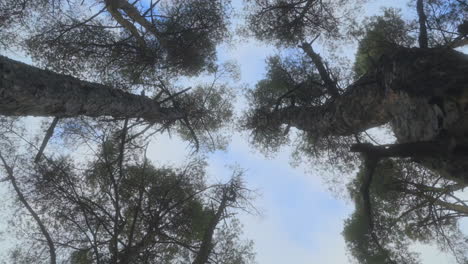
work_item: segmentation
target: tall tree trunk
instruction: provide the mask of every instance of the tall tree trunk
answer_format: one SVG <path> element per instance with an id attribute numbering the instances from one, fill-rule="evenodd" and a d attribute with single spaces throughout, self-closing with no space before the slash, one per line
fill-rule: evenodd
<path id="1" fill-rule="evenodd" d="M 183 117 L 183 113 L 172 108 L 163 108 L 155 101 L 147 97 L 133 94 L 95 83 L 88 82 L 72 77 L 37 68 L 0 56 L 0 115 L 15 116 L 45 116 L 66 117 L 87 116 L 91 117 L 110 116 L 117 118 L 142 118 L 148 121 L 157 123 L 167 121 L 177 120 Z"/>
<path id="2" fill-rule="evenodd" d="M 268 119 L 274 122 L 278 122 L 290 125 L 304 131 L 311 132 L 320 136 L 331 135 L 343 136 L 350 135 L 358 131 L 363 131 L 373 127 L 379 126 L 389 122 L 391 117 L 387 108 L 382 106 L 388 103 L 384 91 L 373 76 L 365 76 L 337 98 L 323 106 L 317 107 L 303 107 L 293 106 L 280 109 L 269 114 Z"/>
<path id="3" fill-rule="evenodd" d="M 346 136 L 388 123 L 396 118 L 405 126 L 411 126 L 411 116 L 406 116 L 401 111 L 416 101 L 425 105 L 429 109 L 438 97 L 442 101 L 449 99 L 453 101 L 458 105 L 453 113 L 446 113 L 445 117 L 451 116 L 448 123 L 441 122 L 445 126 L 444 129 L 449 129 L 461 116 L 468 98 L 468 56 L 457 51 L 446 49 L 436 49 L 400 48 L 392 54 L 382 57 L 374 71 L 365 75 L 347 88 L 343 94 L 320 107 L 288 107 L 274 111 L 268 114 L 268 120 L 285 124 L 322 136 L 327 135 Z M 433 120 L 437 123 L 439 118 L 445 118 L 434 114 L 425 123 Z M 419 140 L 429 140 L 438 133 L 436 131 L 427 137 Z M 427 115 L 432 113 L 420 113 Z"/>

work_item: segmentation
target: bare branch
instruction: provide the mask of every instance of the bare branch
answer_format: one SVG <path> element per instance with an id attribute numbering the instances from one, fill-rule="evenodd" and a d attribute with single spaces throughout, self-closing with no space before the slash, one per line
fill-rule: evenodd
<path id="1" fill-rule="evenodd" d="M 55 128 L 59 120 L 59 118 L 57 117 L 55 117 L 52 122 L 47 131 L 39 150 L 35 158 L 34 162 L 37 163 L 39 162 L 48 143 L 48 142 L 53 135 L 54 131 Z"/>
<path id="2" fill-rule="evenodd" d="M 416 4 L 419 21 L 419 27 L 420 25 L 419 32 L 419 40 L 418 38 L 420 48 L 428 48 L 428 37 L 426 21 L 427 21 L 427 17 L 424 10 L 424 0 L 417 0 L 417 6 Z"/>
<path id="3" fill-rule="evenodd" d="M 314 51 L 311 44 L 304 42 L 303 44 L 298 47 L 302 48 L 305 53 L 311 58 L 317 69 L 318 70 L 322 80 L 325 84 L 325 86 L 332 97 L 337 97 L 339 96 L 339 92 L 337 86 L 336 81 L 332 80 L 332 79 L 329 72 L 326 68 L 322 60 L 321 56 Z"/>
<path id="4" fill-rule="evenodd" d="M 4 169 L 6 170 L 9 179 L 21 203 L 25 206 L 28 211 L 32 216 L 38 225 L 42 233 L 46 239 L 49 248 L 50 262 L 52 264 L 56 264 L 56 252 L 54 243 L 47 229 L 38 215 L 30 205 L 27 201 L 19 187 L 14 176 L 13 169 L 9 166 L 1 153 L 0 154 L 0 158 L 3 164 Z"/>

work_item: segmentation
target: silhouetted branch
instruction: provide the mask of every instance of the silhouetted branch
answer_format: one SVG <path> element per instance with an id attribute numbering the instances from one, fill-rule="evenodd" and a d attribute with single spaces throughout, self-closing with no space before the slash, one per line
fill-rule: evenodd
<path id="1" fill-rule="evenodd" d="M 39 150 L 35 158 L 34 162 L 37 163 L 39 162 L 48 143 L 51 137 L 53 136 L 54 130 L 59 120 L 59 118 L 57 117 L 55 117 L 52 122 L 47 131 Z"/>
<path id="2" fill-rule="evenodd" d="M 146 43 L 144 39 L 140 34 L 138 30 L 133 23 L 125 19 L 122 15 L 118 10 L 118 6 L 120 5 L 120 1 L 110 0 L 106 0 L 106 7 L 108 11 L 112 16 L 120 25 L 128 30 L 136 40 L 139 46 L 144 50 L 146 50 Z"/>
<path id="3" fill-rule="evenodd" d="M 311 58 L 319 73 L 323 82 L 325 83 L 325 86 L 332 97 L 337 97 L 339 96 L 339 92 L 336 83 L 330 76 L 329 72 L 326 68 L 322 60 L 321 56 L 314 51 L 311 45 L 311 44 L 304 42 L 303 44 L 298 47 L 302 48 L 305 53 Z"/>
<path id="4" fill-rule="evenodd" d="M 0 154 L 0 158 L 3 164 L 3 166 L 7 173 L 10 181 L 21 203 L 25 206 L 28 211 L 32 216 L 38 225 L 42 233 L 46 239 L 49 248 L 50 260 L 50 264 L 56 264 L 56 255 L 55 246 L 53 241 L 49 233 L 38 215 L 30 205 L 27 201 L 19 187 L 14 176 L 13 169 L 9 166 L 1 153 Z"/>
<path id="5" fill-rule="evenodd" d="M 427 21 L 427 17 L 424 10 L 424 0 L 417 0 L 417 2 L 416 6 L 419 19 L 419 40 L 418 38 L 420 48 L 428 48 L 428 37 L 426 21 Z"/>

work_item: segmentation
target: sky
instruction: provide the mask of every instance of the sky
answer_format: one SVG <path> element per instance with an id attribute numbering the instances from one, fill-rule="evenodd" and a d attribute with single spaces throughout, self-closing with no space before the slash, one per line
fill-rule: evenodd
<path id="1" fill-rule="evenodd" d="M 281 264 L 285 263 L 306 264 L 316 263 L 337 264 L 350 263 L 342 236 L 343 222 L 354 210 L 351 202 L 338 198 L 336 194 L 329 191 L 323 175 L 304 165 L 296 167 L 291 165 L 291 149 L 287 147 L 273 157 L 267 158 L 249 145 L 247 136 L 233 131 L 231 142 L 225 151 L 218 151 L 208 155 L 208 174 L 212 182 L 226 180 L 230 174 L 229 165 L 236 165 L 246 170 L 245 180 L 248 187 L 257 191 L 258 195 L 254 203 L 261 214 L 240 214 L 239 218 L 244 226 L 244 237 L 254 240 L 258 264 Z M 241 78 L 237 84 L 247 83 L 251 87 L 265 75 L 265 61 L 268 56 L 276 54 L 276 49 L 254 40 L 249 40 L 221 46 L 218 51 L 220 62 L 235 60 L 240 68 Z M 157 164 L 183 164 L 190 152 L 187 144 L 176 137 L 161 135 L 153 140 L 148 150 L 148 157 Z M 434 264 L 445 263 L 455 263 L 451 257 L 441 253 L 433 246 L 416 245 L 414 249 L 421 253 L 422 263 Z M 407 9 L 406 0 L 393 0 L 389 1 L 370 1 L 365 7 L 363 16 L 377 14 L 382 6 L 402 8 L 404 14 L 410 16 L 414 12 Z M 352 57 L 355 51 L 352 46 L 342 52 Z M 38 129 L 38 121 L 30 117 L 31 128 Z M 240 1 L 234 0 L 234 7 L 240 7 Z M 9 55 L 18 58 L 16 54 Z M 0 229 L 6 226 L 1 224 Z M 20 59 L 28 61 L 27 58 Z"/>

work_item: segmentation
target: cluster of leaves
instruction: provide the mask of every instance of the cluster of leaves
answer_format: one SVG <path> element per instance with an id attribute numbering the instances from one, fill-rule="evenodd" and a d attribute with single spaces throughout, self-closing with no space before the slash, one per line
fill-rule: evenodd
<path id="1" fill-rule="evenodd" d="M 246 5 L 248 26 L 255 37 L 261 40 L 275 43 L 279 46 L 293 46 L 312 37 L 322 33 L 328 37 L 335 38 L 339 36 L 339 27 L 346 19 L 344 14 L 347 13 L 343 8 L 352 2 L 348 0 L 332 1 L 299 0 L 248 0 Z"/>
<path id="2" fill-rule="evenodd" d="M 326 88 L 310 58 L 303 56 L 290 56 L 286 58 L 275 56 L 269 58 L 267 62 L 267 70 L 265 78 L 257 83 L 254 89 L 248 90 L 246 95 L 249 102 L 249 110 L 244 114 L 243 128 L 252 131 L 252 143 L 266 153 L 276 152 L 280 147 L 292 142 L 293 137 L 294 153 L 294 161 L 305 161 L 322 164 L 324 160 L 334 164 L 349 164 L 356 159 L 348 152 L 350 144 L 354 140 L 350 137 L 342 137 L 319 135 L 310 130 L 306 131 L 296 126 L 295 119 L 300 117 L 287 113 L 288 110 L 301 109 L 307 109 L 309 114 L 314 114 L 314 111 L 319 112 L 319 108 L 325 106 L 330 99 Z M 351 167 L 342 166 L 342 170 L 351 170 Z"/>
<path id="3" fill-rule="evenodd" d="M 245 128 L 253 130 L 254 136 L 254 140 L 258 145 L 266 148 L 272 150 L 287 142 L 288 136 L 289 126 L 283 124 L 281 120 L 277 120 L 269 115 L 276 110 L 291 107 L 307 107 L 319 104 L 325 94 L 324 89 L 312 65 L 304 58 L 300 60 L 289 58 L 284 59 L 276 56 L 268 59 L 266 78 L 257 83 L 255 89 L 247 91 L 247 96 L 251 109 L 247 112 L 246 117 Z"/>
<path id="4" fill-rule="evenodd" d="M 227 27 L 229 2 L 223 1 L 209 1 L 201 0 L 193 1 L 180 0 L 163 2 L 158 5 L 145 8 L 141 7 L 139 11 L 146 22 L 151 24 L 151 32 L 143 31 L 138 33 L 130 31 L 120 24 L 116 24 L 114 18 L 106 12 L 107 4 L 103 1 L 99 1 L 97 6 L 86 1 L 70 1 L 61 5 L 59 10 L 53 12 L 49 10 L 35 11 L 40 13 L 39 19 L 32 24 L 30 31 L 26 40 L 29 53 L 37 60 L 58 72 L 77 74 L 84 71 L 92 73 L 110 73 L 114 75 L 118 72 L 128 78 L 137 79 L 141 76 L 158 70 L 167 73 L 193 75 L 200 73 L 215 62 L 216 58 L 215 50 L 217 44 L 228 36 Z M 134 33 L 143 36 L 144 47 Z M 117 17 L 124 16 L 117 11 Z M 95 14 L 89 15 L 91 9 Z M 124 21 L 131 19 L 124 17 Z"/>

